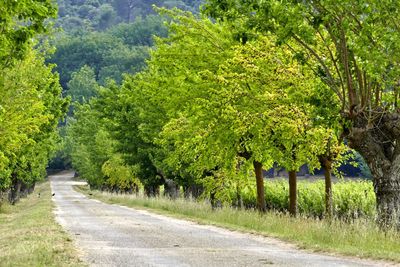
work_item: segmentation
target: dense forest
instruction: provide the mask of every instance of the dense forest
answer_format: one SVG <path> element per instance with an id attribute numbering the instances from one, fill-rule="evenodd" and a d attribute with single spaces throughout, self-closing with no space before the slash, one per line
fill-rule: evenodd
<path id="1" fill-rule="evenodd" d="M 267 210 L 264 171 L 274 167 L 287 170 L 289 183 L 284 209 L 296 216 L 298 209 L 297 172 L 305 164 L 311 172 L 322 169 L 325 179 L 323 216 L 334 216 L 334 208 L 331 173 L 339 174 L 341 165 L 355 157 L 364 176 L 372 176 L 376 197 L 378 222 L 381 226 L 400 225 L 400 209 L 398 81 L 397 63 L 399 31 L 396 21 L 400 9 L 391 2 L 365 1 L 231 1 L 58 0 L 59 16 L 54 22 L 53 37 L 48 41 L 38 38 L 37 44 L 32 43 L 30 34 L 43 33 L 47 24 L 42 22 L 46 17 L 55 15 L 55 11 L 48 7 L 49 14 L 43 14 L 40 4 L 27 20 L 39 23 L 26 26 L 11 18 L 0 23 L 15 23 L 4 28 L 13 29 L 12 25 L 31 29 L 23 34 L 17 29 L 1 34 L 5 49 L 1 50 L 4 95 L 0 99 L 0 129 L 6 133 L 0 136 L 0 179 L 3 191 L 32 185 L 42 174 L 48 158 L 57 146 L 58 154 L 52 166 L 71 167 L 94 188 L 116 192 L 136 192 L 142 187 L 147 196 L 157 196 L 162 185 L 167 196 L 176 197 L 182 186 L 185 196 L 208 198 L 213 206 L 223 203 L 240 206 L 249 189 L 254 191 L 254 207 L 263 212 Z M 59 124 L 60 140 L 55 133 L 55 127 L 65 112 L 69 116 Z M 10 81 L 20 81 L 26 90 L 22 93 L 14 89 L 21 87 Z M 21 106 L 6 100 L 21 97 Z M 55 47 L 55 53 L 48 55 L 49 47 Z M 32 72 L 43 74 L 37 79 L 23 77 L 39 77 Z M 16 115 L 4 117 L 5 111 Z"/>

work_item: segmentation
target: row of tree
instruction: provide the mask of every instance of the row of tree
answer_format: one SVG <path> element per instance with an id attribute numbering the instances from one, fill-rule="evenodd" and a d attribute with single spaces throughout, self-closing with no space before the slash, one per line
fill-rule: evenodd
<path id="1" fill-rule="evenodd" d="M 289 49 L 277 46 L 274 36 L 259 36 L 247 42 L 227 23 L 214 23 L 208 19 L 200 19 L 187 12 L 162 10 L 170 16 L 169 37 L 156 39 L 156 47 L 151 53 L 146 69 L 133 76 L 127 76 L 121 87 L 111 84 L 105 87 L 89 86 L 97 96 L 77 107 L 74 119 L 69 120 L 67 141 L 74 167 L 94 187 L 121 191 L 132 190 L 142 183 L 148 195 L 157 194 L 159 185 L 164 184 L 169 195 L 176 196 L 177 185 L 183 186 L 187 194 L 198 196 L 203 189 L 212 199 L 223 199 L 228 189 L 235 188 L 240 192 L 244 187 L 250 170 L 255 171 L 258 191 L 257 207 L 264 212 L 265 205 L 262 169 L 268 169 L 276 163 L 290 171 L 291 191 L 291 212 L 296 215 L 296 171 L 304 164 L 314 167 L 320 166 L 319 160 L 332 154 L 329 164 L 340 155 L 343 148 L 338 141 L 337 125 L 338 117 L 330 113 L 339 103 L 325 85 L 293 57 L 293 53 Z M 119 165 L 126 170 L 121 177 L 121 187 L 116 181 L 110 168 L 117 170 Z M 327 196 L 331 196 L 330 187 Z"/>
<path id="2" fill-rule="evenodd" d="M 340 113 L 343 129 L 341 135 L 346 138 L 350 146 L 361 154 L 371 169 L 377 199 L 378 219 L 379 223 L 384 226 L 394 222 L 399 228 L 400 224 L 400 145 L 400 116 L 398 108 L 399 81 L 398 64 L 400 30 L 397 23 L 400 13 L 397 1 L 377 1 L 373 0 L 357 1 L 346 0 L 336 1 L 279 1 L 275 0 L 261 1 L 250 1 L 209 0 L 205 12 L 209 15 L 234 24 L 240 22 L 244 23 L 244 33 L 251 29 L 262 35 L 274 34 L 280 44 L 293 50 L 314 72 L 340 100 Z"/>
<path id="3" fill-rule="evenodd" d="M 343 152 L 343 140 L 363 156 L 372 172 L 378 207 L 378 221 L 383 227 L 400 221 L 400 154 L 399 143 L 398 78 L 397 67 L 399 31 L 395 18 L 399 15 L 399 7 L 391 1 L 287 1 L 219 1 L 209 1 L 202 12 L 217 19 L 216 23 L 206 18 L 197 19 L 190 13 L 161 11 L 172 16 L 167 39 L 158 39 L 145 70 L 133 76 L 127 77 L 120 88 L 112 84 L 99 90 L 99 97 L 79 107 L 76 121 L 72 121 L 69 128 L 73 159 L 78 170 L 83 176 L 88 177 L 87 167 L 91 166 L 98 172 L 88 180 L 94 186 L 102 186 L 109 178 L 102 169 L 110 164 L 110 160 L 127 167 L 144 185 L 149 195 L 157 192 L 157 186 L 163 183 L 167 185 L 181 184 L 188 190 L 196 191 L 193 185 L 200 183 L 212 198 L 219 197 L 227 186 L 235 186 L 239 193 L 242 180 L 252 168 L 257 180 L 257 205 L 260 210 L 265 210 L 262 170 L 277 163 L 289 170 L 290 200 L 290 212 L 296 214 L 296 171 L 304 162 L 313 167 L 324 166 L 326 175 L 327 213 L 331 210 L 330 170 Z"/>
<path id="4" fill-rule="evenodd" d="M 25 195 L 33 190 L 35 182 L 44 178 L 46 174 L 46 168 L 48 161 L 54 152 L 58 138 L 56 128 L 59 121 L 64 115 L 69 102 L 61 98 L 61 87 L 59 83 L 58 75 L 52 72 L 52 67 L 45 64 L 44 56 L 47 50 L 43 44 L 41 50 L 32 48 L 37 42 L 36 35 L 47 32 L 48 24 L 44 22 L 46 18 L 55 16 L 57 10 L 50 0 L 32 3 L 31 1 L 6 1 L 0 5 L 0 10 L 2 17 L 0 24 L 0 80 L 0 204 L 7 199 L 12 203 L 16 202 L 21 194 Z"/>

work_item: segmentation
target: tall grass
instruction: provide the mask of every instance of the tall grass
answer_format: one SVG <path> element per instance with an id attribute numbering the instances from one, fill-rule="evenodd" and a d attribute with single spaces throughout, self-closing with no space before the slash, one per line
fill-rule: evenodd
<path id="1" fill-rule="evenodd" d="M 110 203 L 139 208 L 143 208 L 163 214 L 192 220 L 200 223 L 216 225 L 235 230 L 261 234 L 267 236 L 275 237 L 295 243 L 301 247 L 318 251 L 337 252 L 342 254 L 379 259 L 392 260 L 400 263 L 400 234 L 394 231 L 381 232 L 371 218 L 360 218 L 347 222 L 337 219 L 329 221 L 304 217 L 294 218 L 282 213 L 269 212 L 261 214 L 253 210 L 242 210 L 225 207 L 220 209 L 212 210 L 208 202 L 189 201 L 185 199 L 170 200 L 164 197 L 154 198 L 147 198 L 142 196 L 128 195 L 118 195 L 96 191 L 90 191 L 85 187 L 78 187 L 79 190 L 97 199 Z"/>

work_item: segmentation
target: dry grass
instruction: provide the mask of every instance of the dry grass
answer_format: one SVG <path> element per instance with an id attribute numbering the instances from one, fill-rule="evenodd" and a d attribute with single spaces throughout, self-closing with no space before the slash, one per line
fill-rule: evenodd
<path id="1" fill-rule="evenodd" d="M 80 186 L 78 190 L 107 203 L 118 204 L 130 207 L 143 208 L 170 216 L 192 220 L 204 224 L 210 224 L 245 232 L 258 233 L 266 236 L 275 237 L 292 242 L 303 248 L 315 251 L 321 251 L 365 258 L 389 260 L 400 264 L 400 234 L 396 232 L 383 232 L 378 229 L 373 221 L 365 219 L 361 219 L 350 222 L 335 220 L 331 222 L 307 218 L 292 218 L 286 215 L 271 212 L 262 215 L 255 211 L 224 208 L 213 211 L 208 203 L 202 203 L 180 199 L 174 201 L 164 198 L 153 198 L 137 197 L 133 195 L 118 195 L 96 191 L 91 191 L 86 187 Z"/>
<path id="2" fill-rule="evenodd" d="M 51 192 L 49 182 L 45 182 L 37 186 L 34 193 L 22 200 L 14 206 L 5 204 L 1 207 L 0 214 L 0 266 L 85 266 L 80 261 L 77 256 L 71 240 L 68 236 L 56 222 L 52 213 L 53 205 L 51 198 Z M 40 198 L 37 194 L 40 193 Z"/>

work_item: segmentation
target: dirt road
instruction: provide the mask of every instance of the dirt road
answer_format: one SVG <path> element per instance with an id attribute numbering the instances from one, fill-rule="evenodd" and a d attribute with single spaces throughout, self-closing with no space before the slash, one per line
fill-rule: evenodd
<path id="1" fill-rule="evenodd" d="M 65 172 L 51 177 L 51 183 L 56 205 L 56 217 L 60 224 L 68 230 L 75 239 L 76 245 L 82 253 L 82 258 L 92 266 L 236 266 L 266 266 L 270 265 L 281 266 L 383 266 L 374 262 L 354 259 L 344 259 L 336 257 L 312 253 L 296 249 L 295 247 L 273 239 L 234 232 L 215 227 L 199 225 L 188 221 L 174 219 L 144 211 L 112 205 L 89 199 L 80 193 L 73 190 L 72 186 L 75 182 L 71 180 L 73 173 Z"/>

